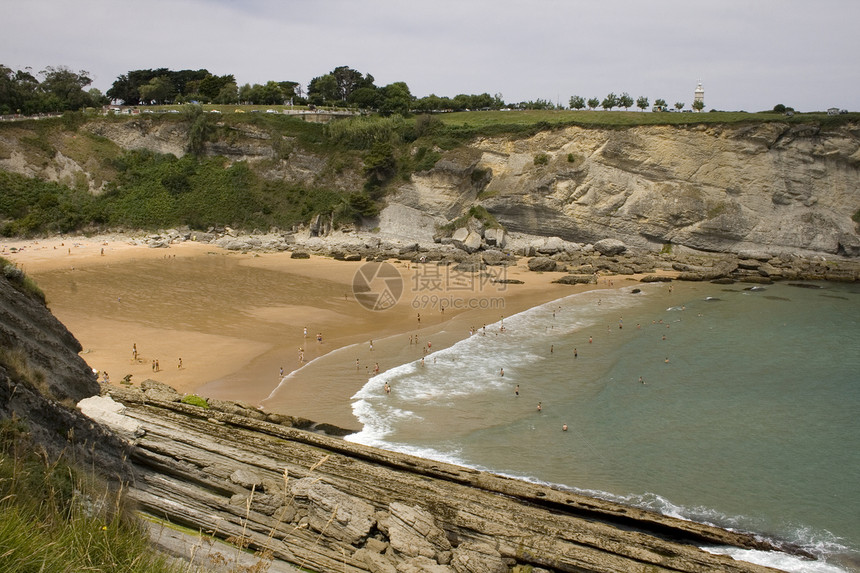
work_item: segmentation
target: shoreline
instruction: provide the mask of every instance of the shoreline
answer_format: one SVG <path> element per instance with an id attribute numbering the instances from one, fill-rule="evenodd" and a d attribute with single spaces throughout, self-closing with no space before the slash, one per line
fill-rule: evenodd
<path id="1" fill-rule="evenodd" d="M 240 401 L 279 413 L 360 430 L 349 399 L 367 382 L 368 376 L 337 375 L 328 380 L 319 380 L 316 366 L 338 351 L 354 346 L 361 365 L 360 371 L 371 370 L 378 361 L 380 372 L 397 365 L 401 346 L 408 346 L 408 337 L 417 335 L 422 346 L 432 340 L 434 352 L 467 337 L 470 328 L 494 323 L 499 319 L 580 291 L 611 287 L 607 284 L 563 285 L 550 283 L 565 272 L 530 272 L 524 260 L 503 270 L 506 279 L 523 280 L 523 284 L 430 285 L 433 291 L 417 288 L 419 280 L 435 280 L 435 273 L 452 268 L 400 260 L 389 261 L 404 277 L 404 292 L 397 304 L 385 311 L 368 311 L 355 302 L 351 289 L 356 270 L 367 261 L 344 261 L 314 255 L 309 259 L 292 259 L 289 252 L 232 252 L 210 244 L 187 241 L 156 249 L 138 243 L 134 237 L 105 236 L 88 238 L 59 237 L 2 243 L 4 254 L 44 287 L 50 308 L 79 340 L 84 349 L 81 355 L 94 370 L 109 372 L 112 385 L 131 373 L 134 387 L 149 377 L 174 387 L 181 393 L 199 393 L 209 398 Z M 205 320 L 194 316 L 177 321 L 165 316 L 160 328 L 157 317 L 141 315 L 131 292 L 119 297 L 107 296 L 109 278 L 127 268 L 146 265 L 145 272 L 174 278 L 196 262 L 218 260 L 243 273 L 263 272 L 290 283 L 299 283 L 302 290 L 294 304 L 253 305 L 254 300 L 224 301 L 255 333 L 228 332 L 230 324 L 214 330 L 195 322 Z M 82 292 L 88 288 L 79 277 L 90 274 L 98 275 L 100 294 Z M 635 276 L 614 278 L 617 287 L 639 278 Z M 71 280 L 78 293 L 60 293 Z M 161 370 L 155 373 L 149 365 L 156 356 Z M 136 360 L 131 357 L 132 344 L 141 350 Z M 305 364 L 298 361 L 298 348 L 304 351 Z M 163 294 L 154 296 L 173 297 L 167 285 Z M 438 307 L 442 299 L 448 307 L 444 313 Z M 284 377 L 289 377 L 289 383 L 277 390 Z M 368 347 L 370 339 L 376 342 L 372 354 Z M 322 343 L 315 340 L 316 333 L 324 334 Z M 468 308 L 455 308 L 458 301 Z M 308 368 L 308 362 L 323 359 Z"/>

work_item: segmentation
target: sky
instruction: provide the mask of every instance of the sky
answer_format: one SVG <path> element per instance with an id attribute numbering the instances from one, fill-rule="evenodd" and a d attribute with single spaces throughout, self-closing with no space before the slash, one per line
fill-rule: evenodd
<path id="1" fill-rule="evenodd" d="M 233 74 L 239 84 L 294 80 L 302 85 L 343 65 L 374 76 L 376 86 L 405 81 L 414 96 L 490 93 L 510 103 L 542 99 L 567 106 L 572 95 L 603 99 L 609 92 L 691 105 L 695 88 L 700 80 L 705 91 L 705 109 L 760 111 L 782 104 L 803 112 L 837 107 L 860 112 L 860 0 L 587 0 L 428 0 L 148 0 L 135 2 L 95 0 L 1 0 L 0 63 L 15 70 L 31 68 L 34 74 L 49 66 L 88 71 L 94 86 L 104 93 L 120 75 L 139 68 L 206 69 L 215 75 Z"/>

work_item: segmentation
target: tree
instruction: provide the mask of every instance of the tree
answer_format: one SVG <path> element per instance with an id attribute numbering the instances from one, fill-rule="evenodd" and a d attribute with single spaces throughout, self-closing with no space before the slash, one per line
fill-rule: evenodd
<path id="1" fill-rule="evenodd" d="M 617 106 L 624 107 L 626 111 L 632 106 L 634 102 L 632 97 L 626 92 L 623 92 L 619 97 L 617 101 Z"/>
<path id="2" fill-rule="evenodd" d="M 45 76 L 39 87 L 55 105 L 57 111 L 77 109 L 91 105 L 91 98 L 84 88 L 92 83 L 88 72 L 84 71 L 74 72 L 63 66 L 49 67 L 39 73 Z"/>
<path id="3" fill-rule="evenodd" d="M 649 102 L 648 98 L 644 96 L 640 96 L 636 101 L 636 105 L 643 111 L 644 111 L 648 108 L 649 104 Z"/>
<path id="4" fill-rule="evenodd" d="M 317 77 L 312 79 L 308 86 L 308 100 L 311 104 L 318 105 L 335 105 L 340 99 L 339 87 L 336 78 L 331 74 Z"/>
<path id="5" fill-rule="evenodd" d="M 705 105 L 703 101 L 699 100 L 696 100 L 692 105 L 693 109 L 698 112 L 699 112 L 703 109 Z"/>
<path id="6" fill-rule="evenodd" d="M 666 100 L 659 98 L 655 100 L 654 105 L 664 109 L 668 106 L 667 105 Z"/>
<path id="7" fill-rule="evenodd" d="M 234 82 L 228 82 L 222 86 L 217 95 L 213 100 L 214 103 L 219 104 L 233 104 L 238 103 L 238 85 Z"/>
<path id="8" fill-rule="evenodd" d="M 110 101 L 101 91 L 96 88 L 90 88 L 87 93 L 89 94 L 92 106 L 98 106 L 107 105 Z"/>
<path id="9" fill-rule="evenodd" d="M 674 105 L 675 108 L 680 111 L 685 105 L 685 103 L 681 102 L 676 102 Z"/>
<path id="10" fill-rule="evenodd" d="M 602 101 L 600 105 L 605 110 L 611 110 L 615 107 L 619 105 L 619 100 L 617 95 L 612 92 L 606 96 Z"/>
<path id="11" fill-rule="evenodd" d="M 360 71 L 352 69 L 347 66 L 341 66 L 334 69 L 330 74 L 336 80 L 338 96 L 341 102 L 346 103 L 353 92 L 362 87 L 369 87 L 373 85 L 373 80 L 372 76 L 363 77 Z M 370 78 L 369 82 L 366 78 Z"/>
<path id="12" fill-rule="evenodd" d="M 575 95 L 570 98 L 569 104 L 571 109 L 581 110 L 585 107 L 586 103 L 584 98 L 577 95 Z"/>
<path id="13" fill-rule="evenodd" d="M 593 97 L 595 98 L 590 98 L 587 102 L 589 109 L 593 110 L 599 106 L 600 102 L 599 98 Z"/>
<path id="14" fill-rule="evenodd" d="M 384 115 L 390 115 L 395 114 L 406 115 L 410 111 L 413 98 L 407 85 L 405 82 L 395 82 L 382 88 L 383 97 L 380 107 L 380 112 Z"/>
<path id="15" fill-rule="evenodd" d="M 139 87 L 138 90 L 142 102 L 153 102 L 156 104 L 164 104 L 172 101 L 177 94 L 177 90 L 167 75 L 163 75 L 152 79 L 146 84 Z"/>
<path id="16" fill-rule="evenodd" d="M 378 89 L 374 87 L 362 87 L 353 91 L 350 96 L 348 103 L 364 109 L 378 109 L 382 100 L 382 95 Z"/>

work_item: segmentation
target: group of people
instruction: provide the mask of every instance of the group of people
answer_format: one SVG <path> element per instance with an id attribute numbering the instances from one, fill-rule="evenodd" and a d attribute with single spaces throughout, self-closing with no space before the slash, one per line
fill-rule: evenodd
<path id="1" fill-rule="evenodd" d="M 141 355 L 138 350 L 136 343 L 133 343 L 132 351 L 133 361 L 139 363 L 143 361 Z M 151 368 L 153 372 L 159 372 L 161 371 L 159 359 L 151 359 Z M 177 369 L 183 369 L 183 361 L 180 356 L 178 359 Z"/>

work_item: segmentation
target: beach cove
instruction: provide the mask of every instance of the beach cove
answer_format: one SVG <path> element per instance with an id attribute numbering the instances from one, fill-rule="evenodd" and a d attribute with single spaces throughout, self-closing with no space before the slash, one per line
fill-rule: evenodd
<path id="1" fill-rule="evenodd" d="M 381 311 L 368 310 L 356 301 L 352 291 L 355 274 L 364 262 L 337 261 L 327 257 L 292 259 L 289 253 L 239 253 L 191 241 L 175 244 L 168 249 L 149 249 L 121 236 L 44 239 L 3 243 L 3 254 L 35 279 L 45 292 L 49 308 L 81 342 L 85 361 L 114 385 L 130 374 L 133 386 L 149 378 L 164 382 L 184 393 L 196 393 L 211 398 L 241 401 L 275 411 L 357 430 L 361 429 L 352 411 L 350 397 L 365 385 L 378 363 L 380 372 L 401 364 L 411 336 L 417 348 L 442 349 L 468 336 L 470 330 L 572 293 L 609 287 L 608 281 L 595 285 L 561 285 L 550 283 L 562 273 L 530 273 L 524 263 L 495 270 L 497 275 L 523 284 L 498 284 L 451 272 L 433 263 L 416 264 L 405 261 L 390 261 L 403 278 L 403 291 L 397 304 Z M 349 368 L 325 381 L 308 375 L 322 356 L 349 347 Z M 625 284 L 619 276 L 612 285 Z"/>
<path id="2" fill-rule="evenodd" d="M 456 289 L 435 295 L 449 301 L 504 299 L 505 308 L 464 309 L 428 307 L 408 289 L 428 275 L 424 266 L 392 260 L 404 280 L 404 296 L 388 311 L 368 311 L 352 300 L 352 282 L 361 263 L 318 257 L 297 261 L 285 253 L 232 253 L 190 241 L 164 249 L 148 249 L 118 241 L 24 243 L 22 252 L 10 256 L 44 287 L 50 308 L 84 344 L 83 356 L 94 369 L 109 371 L 113 384 L 128 372 L 136 384 L 149 377 L 206 397 L 234 400 L 363 432 L 347 439 L 555 485 L 665 513 L 790 540 L 827 557 L 836 554 L 844 570 L 825 563 L 799 569 L 764 561 L 797 572 L 854 570 L 857 525 L 849 480 L 857 460 L 850 447 L 858 428 L 842 412 L 856 403 L 856 395 L 823 385 L 816 373 L 829 380 L 828 355 L 804 356 L 802 349 L 820 336 L 816 300 L 833 304 L 825 320 L 837 338 L 858 329 L 832 321 L 856 316 L 857 289 L 850 285 L 827 285 L 821 290 L 690 283 L 645 286 L 622 277 L 588 287 L 551 284 L 560 273 L 537 273 L 510 267 L 506 276 L 525 283 L 507 285 L 503 296 L 492 283 L 470 292 Z M 752 382 L 774 376 L 778 364 L 760 363 L 755 339 L 784 325 L 767 320 L 782 320 L 798 337 L 773 341 L 808 363 L 816 374 L 791 379 L 792 387 Z M 827 432 L 787 431 L 804 411 L 795 409 L 797 387 L 814 415 L 798 427 Z M 712 322 L 720 310 L 730 322 L 745 314 L 759 318 L 738 331 Z M 702 351 L 696 337 L 717 327 L 730 329 L 715 339 L 717 346 Z M 572 449 L 554 450 L 564 422 Z M 722 433 L 736 424 L 756 439 Z M 698 349 L 711 360 L 706 366 L 684 349 Z M 848 352 L 839 363 L 850 370 L 858 355 Z M 515 385 L 520 384 L 520 402 L 510 411 Z M 797 452 L 815 452 L 813 458 L 795 463 Z M 158 357 L 162 371 L 153 374 L 150 359 Z M 667 467 L 677 483 L 660 482 Z M 708 439 L 711 434 L 725 438 L 716 448 Z M 842 520 L 830 535 L 830 515 Z M 722 370 L 737 360 L 741 373 Z M 726 392 L 702 396 L 702 388 L 722 390 Z M 140 350 L 140 360 L 132 360 L 132 343 Z M 690 464 L 700 468 L 688 475 L 681 471 Z M 573 468 L 555 462 L 571 459 Z M 778 508 L 783 499 L 793 509 Z M 579 349 L 572 364 L 571 347 Z"/>

